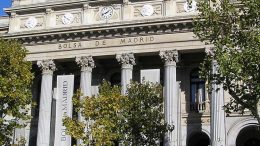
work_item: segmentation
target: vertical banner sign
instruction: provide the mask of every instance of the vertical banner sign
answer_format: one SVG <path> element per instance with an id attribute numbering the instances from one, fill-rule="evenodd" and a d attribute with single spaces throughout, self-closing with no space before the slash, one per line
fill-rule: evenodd
<path id="1" fill-rule="evenodd" d="M 62 76 L 57 76 L 57 83 L 56 108 L 56 112 L 55 131 L 55 138 L 54 145 L 57 146 L 71 146 L 71 137 L 68 135 L 66 135 L 66 128 L 64 125 L 62 120 L 66 117 L 72 117 L 72 100 L 74 85 L 74 75 L 60 75 Z"/>

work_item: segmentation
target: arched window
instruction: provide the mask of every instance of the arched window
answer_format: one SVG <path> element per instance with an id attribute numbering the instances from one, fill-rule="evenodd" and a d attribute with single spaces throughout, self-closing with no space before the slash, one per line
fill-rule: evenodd
<path id="1" fill-rule="evenodd" d="M 205 109 L 205 81 L 203 79 L 199 78 L 199 69 L 197 68 L 195 69 L 193 69 L 190 74 L 190 110 L 193 111 L 198 111 L 198 112 L 206 110 Z"/>

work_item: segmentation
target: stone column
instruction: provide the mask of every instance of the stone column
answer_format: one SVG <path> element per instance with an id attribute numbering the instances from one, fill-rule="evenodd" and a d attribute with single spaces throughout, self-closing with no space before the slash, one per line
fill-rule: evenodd
<path id="1" fill-rule="evenodd" d="M 130 82 L 132 79 L 132 75 L 133 65 L 137 64 L 135 62 L 134 54 L 132 53 L 124 53 L 122 54 L 117 54 L 116 57 L 117 61 L 122 65 L 121 68 L 121 85 L 122 89 L 121 91 L 123 95 L 125 95 L 127 90 L 127 85 L 131 83 Z"/>
<path id="2" fill-rule="evenodd" d="M 56 69 L 55 65 L 53 61 L 54 60 L 44 60 L 42 61 L 38 61 L 37 63 L 38 67 L 40 67 L 42 71 L 42 75 L 41 90 L 40 98 L 39 115 L 37 141 L 37 146 L 49 146 L 50 140 L 50 130 L 51 112 L 52 92 L 53 70 L 54 72 Z"/>
<path id="3" fill-rule="evenodd" d="M 76 62 L 81 68 L 81 72 L 80 83 L 81 93 L 84 95 L 80 97 L 80 100 L 87 96 L 92 96 L 91 90 L 92 74 L 92 69 L 95 67 L 93 58 L 91 57 L 93 56 L 84 56 L 80 57 L 76 57 Z M 78 114 L 78 120 L 81 122 L 86 122 L 84 123 L 88 124 L 84 118 L 84 116 L 83 118 L 80 112 Z M 77 145 L 83 145 L 82 140 L 78 140 L 77 143 Z M 89 129 L 89 126 L 85 127 L 88 128 L 85 130 Z"/>
<path id="4" fill-rule="evenodd" d="M 226 115 L 223 107 L 225 103 L 224 102 L 224 94 L 223 85 L 221 84 L 217 84 L 215 80 L 213 80 L 212 85 L 212 90 L 210 104 L 211 102 L 211 120 L 210 118 L 211 124 L 211 146 L 226 146 L 226 128 L 225 119 Z M 218 72 L 218 64 L 216 60 L 213 60 L 212 63 L 212 72 L 213 74 L 217 74 Z M 214 55 L 213 49 L 211 48 L 206 48 L 206 53 L 209 55 Z"/>
<path id="5" fill-rule="evenodd" d="M 79 66 L 81 67 L 80 82 L 80 89 L 83 96 L 80 97 L 80 100 L 87 96 L 92 96 L 91 89 L 92 74 L 92 70 L 95 66 L 95 63 L 92 57 L 93 56 L 82 56 L 80 57 L 76 57 L 76 61 Z M 89 124 L 89 121 L 87 122 L 81 114 L 79 111 L 78 116 L 78 120 L 81 122 L 86 122 L 84 123 Z M 82 140 L 78 140 L 77 143 L 77 145 L 82 145 L 83 143 L 83 141 Z M 89 129 L 89 125 L 86 128 L 86 130 Z"/>
<path id="6" fill-rule="evenodd" d="M 177 50 L 170 50 L 168 51 L 161 51 L 159 55 L 160 55 L 161 59 L 165 62 L 164 69 L 164 105 L 165 111 L 164 109 L 165 115 L 165 120 L 168 125 L 169 129 L 166 135 L 164 143 L 165 146 L 178 146 L 179 144 L 179 135 L 180 129 L 179 125 L 180 125 L 179 121 L 180 117 L 180 112 L 179 108 L 180 108 L 178 93 L 179 87 L 176 78 L 176 64 L 178 61 L 178 54 Z"/>
<path id="7" fill-rule="evenodd" d="M 81 68 L 80 84 L 81 92 L 84 95 L 80 98 L 82 99 L 82 97 L 88 96 L 92 96 L 91 90 L 92 74 L 92 69 L 95 67 L 93 58 L 91 57 L 93 56 L 83 56 L 81 57 L 76 57 L 76 62 Z M 83 120 L 82 117 L 79 116 L 79 120 L 81 121 Z"/>

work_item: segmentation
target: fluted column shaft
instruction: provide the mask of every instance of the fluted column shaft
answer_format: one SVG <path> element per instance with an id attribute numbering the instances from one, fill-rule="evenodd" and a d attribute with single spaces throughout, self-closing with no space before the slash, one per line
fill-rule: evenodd
<path id="1" fill-rule="evenodd" d="M 133 65 L 129 64 L 124 64 L 123 66 L 122 64 L 121 73 L 121 82 L 122 94 L 125 94 L 127 91 L 127 85 L 131 83 L 130 82 L 132 79 L 132 75 Z"/>
<path id="2" fill-rule="evenodd" d="M 121 70 L 121 89 L 122 87 L 121 92 L 124 96 L 125 95 L 127 91 L 127 85 L 131 83 L 129 82 L 133 79 L 132 78 L 133 65 L 135 65 L 135 61 L 134 54 L 132 53 L 122 53 L 124 54 L 120 54 L 116 56 L 116 58 L 121 65 L 122 65 Z"/>
<path id="3" fill-rule="evenodd" d="M 39 116 L 38 126 L 37 141 L 37 146 L 49 146 L 50 140 L 50 130 L 51 112 L 52 92 L 53 70 L 54 72 L 55 68 L 56 70 L 54 62 L 51 60 L 46 60 L 42 61 L 39 61 L 37 62 L 38 66 L 42 69 L 42 73 L 41 90 L 40 97 Z"/>
<path id="4" fill-rule="evenodd" d="M 84 56 L 80 57 L 77 57 L 76 60 L 77 63 L 81 68 L 80 85 L 81 93 L 84 95 L 80 97 L 80 100 L 84 100 L 82 99 L 87 96 L 92 96 L 91 90 L 92 74 L 92 69 L 95 67 L 93 58 L 91 57 L 93 56 Z M 79 112 L 78 115 L 78 120 L 81 122 L 85 122 L 87 124 L 89 124 L 88 123 L 81 114 L 81 112 Z M 83 141 L 82 140 L 78 140 L 77 143 L 77 145 L 82 145 L 83 143 Z M 89 127 L 87 125 L 86 129 L 86 131 Z"/>
<path id="5" fill-rule="evenodd" d="M 226 146 L 226 133 L 225 128 L 226 130 L 225 123 L 225 112 L 223 107 L 225 103 L 224 102 L 224 93 L 223 86 L 222 84 L 218 84 L 214 81 L 213 80 L 212 87 L 211 108 L 211 145 L 214 146 Z M 214 60 L 212 63 L 212 68 L 213 74 L 215 74 L 217 73 L 218 65 L 216 61 Z"/>
<path id="6" fill-rule="evenodd" d="M 211 124 L 210 132 L 211 134 L 211 146 L 226 146 L 226 131 L 225 116 L 226 118 L 225 112 L 223 107 L 225 103 L 224 102 L 224 94 L 223 85 L 221 84 L 217 84 L 215 79 L 214 81 L 213 79 L 212 86 L 212 92 L 210 101 L 211 111 L 211 120 L 210 118 Z M 214 59 L 215 51 L 214 53 L 214 48 L 208 47 L 205 50 L 206 54 L 209 56 L 213 58 L 212 65 L 212 73 L 213 75 L 218 74 L 218 64 L 216 60 Z"/>
<path id="7" fill-rule="evenodd" d="M 164 51 L 160 52 L 160 55 L 162 59 L 163 59 L 165 63 L 164 68 L 165 75 L 164 76 L 164 96 L 165 120 L 169 127 L 169 129 L 166 134 L 164 145 L 167 146 L 178 146 L 179 134 L 180 129 L 179 124 L 179 117 L 180 119 L 179 108 L 180 108 L 178 94 L 178 89 L 179 87 L 176 78 L 176 64 L 178 61 L 178 54 L 176 50 L 172 50 L 170 51 Z"/>

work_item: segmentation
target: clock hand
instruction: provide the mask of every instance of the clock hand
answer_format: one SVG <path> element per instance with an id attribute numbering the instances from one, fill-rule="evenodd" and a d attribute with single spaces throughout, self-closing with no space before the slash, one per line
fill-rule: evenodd
<path id="1" fill-rule="evenodd" d="M 110 11 L 108 9 L 104 14 L 106 14 Z"/>

